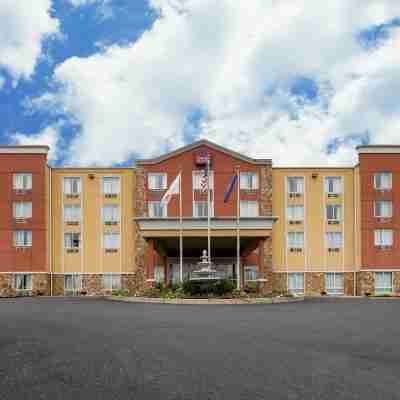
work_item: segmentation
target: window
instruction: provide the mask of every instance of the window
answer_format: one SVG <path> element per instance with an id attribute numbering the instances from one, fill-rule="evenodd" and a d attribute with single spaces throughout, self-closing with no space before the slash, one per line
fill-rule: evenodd
<path id="1" fill-rule="evenodd" d="M 304 219 L 304 206 L 300 205 L 293 205 L 287 207 L 287 219 L 290 221 L 303 221 Z"/>
<path id="2" fill-rule="evenodd" d="M 165 190 L 167 187 L 167 174 L 163 173 L 149 173 L 148 176 L 148 188 L 151 190 Z"/>
<path id="3" fill-rule="evenodd" d="M 79 249 L 80 247 L 80 241 L 81 237 L 80 233 L 65 233 L 64 236 L 64 245 L 66 249 Z"/>
<path id="4" fill-rule="evenodd" d="M 326 292 L 330 295 L 343 295 L 344 293 L 344 274 L 342 273 L 326 273 L 325 276 L 325 286 Z"/>
<path id="5" fill-rule="evenodd" d="M 167 217 L 167 206 L 159 201 L 149 201 L 148 205 L 149 209 L 149 216 L 155 218 L 160 218 Z"/>
<path id="6" fill-rule="evenodd" d="M 16 290 L 32 290 L 32 275 L 30 274 L 15 274 L 14 277 L 14 286 Z"/>
<path id="7" fill-rule="evenodd" d="M 342 233 L 340 232 L 327 232 L 326 235 L 326 240 L 327 248 L 334 249 L 340 249 L 342 246 Z"/>
<path id="8" fill-rule="evenodd" d="M 259 206 L 257 201 L 240 201 L 240 216 L 243 217 L 257 217 L 259 214 Z"/>
<path id="9" fill-rule="evenodd" d="M 32 203 L 30 202 L 16 202 L 14 203 L 13 204 L 13 208 L 14 218 L 17 219 L 25 219 L 32 218 Z"/>
<path id="10" fill-rule="evenodd" d="M 69 223 L 73 223 L 80 222 L 81 218 L 81 209 L 80 205 L 65 205 L 64 208 L 64 222 Z"/>
<path id="11" fill-rule="evenodd" d="M 289 232 L 288 235 L 288 247 L 291 248 L 303 248 L 304 246 L 304 233 L 302 232 Z"/>
<path id="12" fill-rule="evenodd" d="M 325 180 L 325 193 L 333 195 L 337 195 L 342 193 L 342 178 L 340 177 L 326 177 Z"/>
<path id="13" fill-rule="evenodd" d="M 79 291 L 82 287 L 82 275 L 78 274 L 68 274 L 64 275 L 64 290 L 69 291 Z"/>
<path id="14" fill-rule="evenodd" d="M 340 221 L 341 219 L 341 206 L 339 205 L 327 205 L 326 208 L 326 217 L 328 221 Z"/>
<path id="15" fill-rule="evenodd" d="M 303 194 L 304 192 L 304 178 L 302 177 L 288 177 L 287 180 L 287 189 L 289 194 Z"/>
<path id="16" fill-rule="evenodd" d="M 393 231 L 390 229 L 378 229 L 380 230 L 375 230 L 374 235 L 374 240 L 375 246 L 382 246 L 386 247 L 387 246 L 389 247 L 393 245 Z"/>
<path id="17" fill-rule="evenodd" d="M 113 290 L 117 290 L 121 289 L 121 275 L 119 274 L 104 274 L 103 277 L 102 281 L 103 289 Z"/>
<path id="18" fill-rule="evenodd" d="M 68 177 L 64 178 L 64 194 L 68 195 L 77 196 L 81 193 L 81 179 L 78 177 Z"/>
<path id="19" fill-rule="evenodd" d="M 385 294 L 392 293 L 392 273 L 390 272 L 376 272 L 375 275 L 375 294 Z"/>
<path id="20" fill-rule="evenodd" d="M 193 216 L 196 217 L 207 217 L 208 215 L 208 205 L 207 201 L 195 201 L 193 204 Z M 213 216 L 213 204 L 211 201 L 211 215 L 209 216 Z"/>
<path id="21" fill-rule="evenodd" d="M 14 190 L 31 190 L 32 188 L 32 174 L 28 173 L 18 173 L 13 175 L 13 182 Z"/>
<path id="22" fill-rule="evenodd" d="M 119 222 L 120 218 L 120 211 L 119 206 L 115 205 L 105 205 L 103 208 L 103 222 L 106 224 L 115 224 Z"/>
<path id="23" fill-rule="evenodd" d="M 204 171 L 202 170 L 197 170 L 192 172 L 192 178 L 193 190 L 201 190 L 201 182 L 202 178 L 204 175 Z M 210 171 L 209 174 L 209 186 L 212 191 L 213 188 L 213 171 Z"/>
<path id="24" fill-rule="evenodd" d="M 257 279 L 257 266 L 245 266 L 244 269 L 244 278 L 245 282 L 254 281 L 258 280 Z"/>
<path id="25" fill-rule="evenodd" d="M 376 173 L 374 176 L 374 185 L 375 189 L 380 190 L 391 190 L 392 186 L 392 174 L 388 172 L 384 172 L 380 173 Z"/>
<path id="26" fill-rule="evenodd" d="M 23 230 L 19 230 L 14 232 L 14 241 L 15 247 L 31 247 L 32 245 L 32 231 Z"/>
<path id="27" fill-rule="evenodd" d="M 241 172 L 240 175 L 240 189 L 245 190 L 257 190 L 258 188 L 258 174 L 255 172 Z"/>
<path id="28" fill-rule="evenodd" d="M 304 293 L 304 273 L 288 273 L 288 292 L 291 293 L 296 294 L 300 294 Z"/>
<path id="29" fill-rule="evenodd" d="M 155 266 L 154 273 L 154 278 L 157 283 L 163 283 L 164 281 L 164 267 L 162 266 Z"/>
<path id="30" fill-rule="evenodd" d="M 120 178 L 118 177 L 103 177 L 103 192 L 106 196 L 108 195 L 115 196 L 113 195 L 118 195 L 120 192 Z"/>
<path id="31" fill-rule="evenodd" d="M 118 233 L 105 233 L 104 236 L 104 247 L 107 251 L 107 249 L 114 250 L 119 249 L 120 245 L 120 234 Z"/>
<path id="32" fill-rule="evenodd" d="M 374 206 L 374 213 L 375 217 L 384 218 L 391 218 L 392 216 L 392 202 L 390 201 L 375 201 Z"/>

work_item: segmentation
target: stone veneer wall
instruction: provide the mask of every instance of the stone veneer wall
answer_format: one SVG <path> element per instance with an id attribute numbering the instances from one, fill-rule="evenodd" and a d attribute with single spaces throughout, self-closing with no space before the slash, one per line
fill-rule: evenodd
<path id="1" fill-rule="evenodd" d="M 375 291 L 375 279 L 374 272 L 366 271 L 360 271 L 357 275 L 357 295 L 364 295 L 367 293 L 373 295 Z"/>
<path id="2" fill-rule="evenodd" d="M 344 295 L 348 296 L 352 296 L 356 293 L 354 293 L 355 284 L 354 279 L 355 277 L 353 272 L 345 272 L 344 275 Z"/>
<path id="3" fill-rule="evenodd" d="M 147 243 L 141 234 L 140 230 L 136 228 L 135 241 L 136 250 L 135 263 L 135 282 L 133 283 L 136 292 L 144 289 L 146 285 L 145 262 Z M 146 177 L 144 167 L 136 167 L 136 180 L 135 203 L 135 215 L 138 217 L 143 217 L 148 215 L 146 200 L 145 181 Z"/>
<path id="4" fill-rule="evenodd" d="M 273 293 L 278 295 L 287 293 L 287 273 L 273 273 Z"/>
<path id="5" fill-rule="evenodd" d="M 260 216 L 272 216 L 272 192 L 273 194 L 272 185 L 272 166 L 263 166 L 260 170 Z"/>
<path id="6" fill-rule="evenodd" d="M 272 294 L 273 290 L 273 283 L 272 260 L 272 236 L 263 240 L 263 255 L 262 264 L 259 271 L 261 278 L 267 281 L 260 283 L 260 290 L 263 295 L 268 295 Z"/>
<path id="7" fill-rule="evenodd" d="M 393 293 L 398 296 L 400 296 L 400 271 L 395 271 L 397 272 L 393 272 L 393 278 L 392 276 L 393 282 Z"/>
<path id="8" fill-rule="evenodd" d="M 321 272 L 307 272 L 309 273 L 305 273 L 305 295 L 310 296 L 320 296 L 323 291 L 324 293 L 325 289 L 325 274 Z"/>

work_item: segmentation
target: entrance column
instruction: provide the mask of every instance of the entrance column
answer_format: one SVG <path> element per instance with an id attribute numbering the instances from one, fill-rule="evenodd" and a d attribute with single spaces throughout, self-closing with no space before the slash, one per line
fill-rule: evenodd
<path id="1" fill-rule="evenodd" d="M 154 274 L 155 266 L 155 251 L 154 240 L 149 238 L 148 242 L 146 254 L 146 268 L 147 282 L 151 284 L 149 285 L 152 286 L 155 280 Z"/>
<path id="2" fill-rule="evenodd" d="M 258 271 L 259 287 L 262 294 L 267 295 L 272 294 L 272 282 L 273 278 L 272 267 L 272 237 L 271 236 L 260 239 L 258 250 L 259 257 L 258 258 Z"/>

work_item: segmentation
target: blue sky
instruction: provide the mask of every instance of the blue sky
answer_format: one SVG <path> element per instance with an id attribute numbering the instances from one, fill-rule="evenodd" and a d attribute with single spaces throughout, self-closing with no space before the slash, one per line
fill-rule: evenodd
<path id="1" fill-rule="evenodd" d="M 397 67 L 400 61 L 400 6 L 391 0 L 339 1 L 329 8 L 313 1 L 298 0 L 288 1 L 251 0 L 245 4 L 222 0 L 36 0 L 34 7 L 23 0 L 4 0 L 0 7 L 0 143 L 50 144 L 52 148 L 51 163 L 57 165 L 131 165 L 136 158 L 159 154 L 200 138 L 206 138 L 253 156 L 272 157 L 277 165 L 334 164 L 352 165 L 355 160 L 354 146 L 361 143 L 399 143 L 400 106 L 396 95 L 400 86 L 400 73 Z"/>

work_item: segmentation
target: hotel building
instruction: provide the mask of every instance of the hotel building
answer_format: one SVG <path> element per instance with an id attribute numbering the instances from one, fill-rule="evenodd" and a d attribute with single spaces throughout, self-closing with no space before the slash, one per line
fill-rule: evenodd
<path id="1" fill-rule="evenodd" d="M 104 295 L 120 289 L 136 294 L 159 282 L 169 285 L 179 283 L 181 276 L 181 240 L 182 250 L 183 279 L 189 279 L 196 269 L 202 252 L 208 245 L 208 212 L 210 212 L 211 258 L 217 271 L 228 279 L 234 279 L 242 288 L 252 282 L 264 294 L 289 292 L 310 295 L 352 295 L 400 293 L 400 150 L 400 146 L 359 146 L 359 165 L 346 168 L 274 168 L 272 159 L 253 159 L 205 140 L 202 140 L 154 159 L 138 160 L 133 168 L 52 168 L 47 165 L 48 146 L 0 146 L 0 296 L 29 295 Z M 178 174 L 181 178 L 181 196 L 174 195 L 166 208 L 160 201 Z M 205 163 L 209 159 L 210 210 L 202 185 Z"/>

